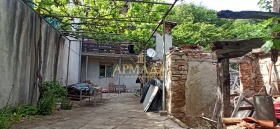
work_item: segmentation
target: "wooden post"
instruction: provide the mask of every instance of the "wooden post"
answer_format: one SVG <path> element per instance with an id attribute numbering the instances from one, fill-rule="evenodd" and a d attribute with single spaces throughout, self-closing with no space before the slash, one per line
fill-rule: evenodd
<path id="1" fill-rule="evenodd" d="M 221 129 L 222 127 L 222 118 L 225 117 L 229 117 L 231 116 L 230 95 L 230 82 L 229 65 L 229 59 L 227 58 L 223 58 L 218 60 L 217 69 L 218 88 L 217 97 L 218 105 L 217 109 L 218 125 L 217 124 L 218 129 Z"/>

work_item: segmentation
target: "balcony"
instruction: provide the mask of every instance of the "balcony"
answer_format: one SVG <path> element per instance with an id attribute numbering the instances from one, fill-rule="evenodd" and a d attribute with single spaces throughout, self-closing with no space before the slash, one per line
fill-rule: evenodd
<path id="1" fill-rule="evenodd" d="M 83 52 L 100 53 L 105 53 L 122 54 L 129 54 L 128 45 L 120 45 L 106 44 L 90 43 L 83 43 L 83 44 L 82 48 Z"/>
<path id="2" fill-rule="evenodd" d="M 111 57 L 131 57 L 136 58 L 137 56 L 138 55 L 134 53 L 130 53 L 128 47 L 130 45 L 126 44 L 117 45 L 113 44 L 107 44 L 89 43 L 83 43 L 82 45 L 82 49 L 83 55 L 90 55 L 98 57 L 102 57 L 106 56 Z"/>

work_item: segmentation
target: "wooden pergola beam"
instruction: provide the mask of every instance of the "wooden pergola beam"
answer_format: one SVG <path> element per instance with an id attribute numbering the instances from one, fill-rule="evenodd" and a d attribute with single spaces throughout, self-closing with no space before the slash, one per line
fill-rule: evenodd
<path id="1" fill-rule="evenodd" d="M 233 58 L 240 57 L 252 51 L 252 49 L 256 48 L 260 48 L 265 42 L 260 38 L 252 38 L 254 39 L 236 40 L 231 40 L 219 41 L 215 41 L 213 42 L 211 48 L 212 46 L 212 51 L 215 59 L 229 58 Z"/>
<path id="2" fill-rule="evenodd" d="M 233 63 L 242 64 L 249 64 L 251 61 L 247 59 L 234 58 L 230 58 L 229 61 L 229 63 Z"/>
<path id="3" fill-rule="evenodd" d="M 217 13 L 217 17 L 220 18 L 237 19 L 267 19 L 275 17 L 280 17 L 280 14 L 278 13 L 273 12 L 269 12 L 253 11 L 244 11 L 236 12 L 228 10 L 222 10 Z"/>

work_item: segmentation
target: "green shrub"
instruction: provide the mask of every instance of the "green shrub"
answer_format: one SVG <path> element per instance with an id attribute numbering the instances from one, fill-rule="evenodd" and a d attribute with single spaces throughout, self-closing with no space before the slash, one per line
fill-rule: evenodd
<path id="1" fill-rule="evenodd" d="M 72 108 L 73 103 L 65 99 L 61 102 L 61 109 L 67 110 L 71 110 Z"/>
<path id="2" fill-rule="evenodd" d="M 56 103 L 57 102 L 55 98 L 51 92 L 44 92 L 43 96 L 38 102 L 37 106 L 38 110 L 38 114 L 43 115 L 48 115 L 52 113 L 55 107 Z"/>
<path id="3" fill-rule="evenodd" d="M 43 95 L 45 91 L 46 92 L 49 92 L 53 94 L 53 98 L 54 97 L 58 99 L 66 96 L 67 94 L 66 88 L 61 84 L 57 81 L 46 81 L 48 82 L 44 82 L 43 85 Z"/>
<path id="4" fill-rule="evenodd" d="M 38 110 L 38 114 L 43 115 L 48 115 L 52 113 L 55 107 L 57 102 L 60 102 L 66 97 L 67 93 L 66 88 L 57 81 L 48 81 L 43 83 L 43 92 L 42 97 L 38 102 L 37 106 Z"/>

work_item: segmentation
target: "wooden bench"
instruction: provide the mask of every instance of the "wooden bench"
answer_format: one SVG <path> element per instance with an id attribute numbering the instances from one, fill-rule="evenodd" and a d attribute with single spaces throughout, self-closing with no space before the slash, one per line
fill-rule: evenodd
<path id="1" fill-rule="evenodd" d="M 102 101 L 102 94 L 101 90 L 102 92 L 102 87 L 98 88 L 97 87 L 93 89 L 92 88 L 93 92 L 90 94 L 83 94 L 83 92 L 85 89 L 89 89 L 87 88 L 82 88 L 78 91 L 80 91 L 80 94 L 78 95 L 74 95 L 70 94 L 66 95 L 69 97 L 78 98 L 80 99 L 80 106 L 82 103 L 83 99 L 88 99 L 90 103 L 91 100 L 93 100 L 94 104 L 95 107 L 96 105 L 96 101 Z"/>

